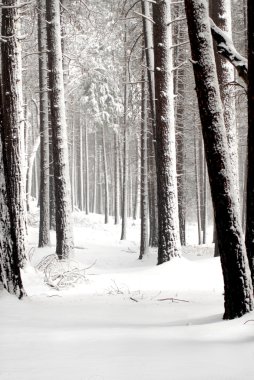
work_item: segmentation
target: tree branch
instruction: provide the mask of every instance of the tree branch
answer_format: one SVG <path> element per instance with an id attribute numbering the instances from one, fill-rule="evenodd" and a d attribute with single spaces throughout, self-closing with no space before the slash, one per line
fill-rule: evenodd
<path id="1" fill-rule="evenodd" d="M 244 81 L 247 85 L 248 67 L 248 63 L 247 59 L 240 54 L 235 48 L 232 41 L 225 32 L 220 29 L 213 21 L 210 17 L 210 23 L 212 35 L 217 45 L 217 49 L 219 54 L 220 54 L 230 62 L 234 66 L 238 73 L 238 74 Z"/>

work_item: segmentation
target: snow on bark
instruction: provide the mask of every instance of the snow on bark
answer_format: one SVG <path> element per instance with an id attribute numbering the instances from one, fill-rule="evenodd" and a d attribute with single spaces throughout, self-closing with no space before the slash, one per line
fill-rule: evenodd
<path id="1" fill-rule="evenodd" d="M 3 125 L 2 129 L 3 149 L 4 169 L 6 181 L 7 195 L 7 203 L 10 215 L 11 229 L 11 236 L 13 244 L 13 255 L 18 262 L 15 264 L 21 267 L 25 264 L 26 256 L 26 218 L 25 197 L 26 169 L 24 149 L 24 117 L 23 113 L 22 80 L 21 47 L 19 38 L 20 32 L 20 23 L 19 8 L 17 8 L 19 1 L 15 0 L 4 0 L 3 5 L 12 7 L 2 8 L 2 37 L 5 41 L 1 43 L 2 61 L 2 74 L 3 82 L 2 86 L 3 114 Z"/>
<path id="2" fill-rule="evenodd" d="M 253 309 L 253 291 L 243 235 L 240 223 L 239 206 L 238 208 L 234 181 L 231 169 L 227 140 L 217 76 L 211 36 L 207 0 L 185 0 L 185 6 L 186 10 L 194 71 L 206 156 L 213 203 L 215 214 L 216 227 L 224 281 L 224 298 L 225 308 L 224 319 L 231 319 L 239 317 Z"/>
<path id="3" fill-rule="evenodd" d="M 20 271 L 19 264 L 19 260 L 17 256 L 17 251 L 13 249 L 11 233 L 9 211 L 7 206 L 6 187 L 6 183 L 4 173 L 3 162 L 2 157 L 3 155 L 1 138 L 0 141 L 0 216 L 1 214 L 0 223 L 0 281 L 8 292 L 15 295 L 20 299 L 25 293 L 23 287 Z"/>
<path id="4" fill-rule="evenodd" d="M 142 259 L 144 255 L 148 254 L 149 242 L 149 222 L 148 215 L 149 217 L 148 204 L 148 166 L 147 143 L 147 126 L 148 122 L 147 113 L 147 89 L 145 84 L 147 77 L 145 73 L 146 69 L 143 69 L 141 83 L 142 81 L 141 92 L 142 99 L 141 112 L 141 166 L 140 195 L 141 211 L 140 209 L 141 221 L 141 227 L 140 248 L 140 252 L 139 259 Z"/>
<path id="5" fill-rule="evenodd" d="M 230 62 L 234 66 L 237 71 L 239 76 L 243 79 L 245 83 L 247 83 L 248 65 L 247 59 L 240 54 L 236 49 L 233 44 L 232 39 L 227 33 L 223 31 L 216 25 L 212 19 L 210 19 L 210 24 L 213 37 L 217 45 L 218 52 Z"/>
<path id="6" fill-rule="evenodd" d="M 49 232 L 50 228 L 50 221 L 49 188 L 49 130 L 48 107 L 48 86 L 47 63 L 47 56 L 46 49 L 47 51 L 46 19 L 46 0 L 38 0 L 38 39 L 39 61 L 39 76 L 40 98 L 40 137 L 41 141 L 40 160 L 41 158 L 40 167 L 40 214 L 39 237 L 39 247 L 47 246 L 50 241 L 50 236 Z"/>
<path id="7" fill-rule="evenodd" d="M 248 63 L 249 67 L 248 76 L 248 151 L 247 162 L 248 166 L 247 183 L 247 192 L 246 215 L 246 234 L 245 238 L 249 262 L 252 275 L 252 281 L 254 285 L 254 163 L 253 165 L 254 159 L 254 26 L 253 22 L 254 6 L 253 1 L 248 1 Z"/>
<path id="8" fill-rule="evenodd" d="M 155 79 L 156 119 L 156 141 L 157 175 L 158 201 L 158 222 L 159 226 L 158 245 L 158 263 L 161 264 L 180 254 L 179 222 L 178 215 L 177 183 L 176 166 L 175 125 L 174 112 L 174 95 L 173 74 L 172 70 L 173 66 L 172 35 L 171 12 L 170 5 L 171 1 L 167 0 L 165 1 L 157 1 L 153 4 L 154 32 Z"/>
<path id="9" fill-rule="evenodd" d="M 148 85 L 150 105 L 151 114 L 153 129 L 154 137 L 156 132 L 156 121 L 155 98 L 155 93 L 154 70 L 154 53 L 153 30 L 152 23 L 150 20 L 151 18 L 149 1 L 145 0 L 142 0 L 141 4 L 142 6 L 142 13 L 145 17 L 142 18 L 143 22 L 143 30 L 145 47 L 146 61 L 148 72 Z"/>
<path id="10" fill-rule="evenodd" d="M 65 104 L 62 59 L 61 37 L 60 14 L 60 7 L 59 0 L 46 0 L 47 14 L 47 30 L 48 46 L 49 80 L 51 111 L 51 119 L 52 137 L 54 168 L 55 198 L 56 234 L 56 253 L 60 259 L 68 258 L 73 249 L 72 228 L 71 205 L 71 199 L 68 156 L 67 133 L 65 111 Z"/>
<path id="11" fill-rule="evenodd" d="M 240 202 L 239 188 L 238 155 L 238 147 L 236 123 L 235 95 L 234 88 L 230 84 L 235 81 L 234 68 L 231 63 L 222 56 L 218 54 L 215 54 L 218 78 L 219 80 L 220 90 L 224 111 L 224 118 L 227 135 L 228 145 L 231 165 L 237 192 L 237 196 Z M 227 34 L 228 38 L 232 39 L 232 25 L 231 6 L 231 2 L 226 0 L 216 0 L 211 3 L 211 16 L 221 30 Z"/>

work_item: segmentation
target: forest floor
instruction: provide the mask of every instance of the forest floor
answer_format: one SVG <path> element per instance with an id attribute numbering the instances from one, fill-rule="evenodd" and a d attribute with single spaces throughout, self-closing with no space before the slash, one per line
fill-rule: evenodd
<path id="1" fill-rule="evenodd" d="M 156 267 L 156 251 L 152 251 L 143 261 L 138 261 L 138 249 L 139 231 L 138 222 L 129 221 L 128 240 L 124 242 L 119 241 L 121 226 L 103 225 L 103 217 L 94 215 L 88 217 L 81 213 L 75 213 L 75 253 L 69 269 L 78 268 L 79 273 L 85 273 L 84 280 L 69 289 L 57 290 L 53 281 L 50 286 L 44 283 L 45 274 L 35 269 L 44 256 L 54 253 L 54 238 L 52 234 L 52 246 L 45 249 L 37 249 L 38 229 L 36 222 L 29 230 L 31 264 L 24 271 L 23 278 L 28 297 L 20 301 L 0 290 L 0 380 L 8 380 L 165 380 L 252 380 L 254 376 L 253 356 L 254 350 L 254 312 L 234 321 L 223 321 L 223 284 L 219 259 L 213 257 L 212 245 L 200 247 L 192 245 L 184 249 L 183 258 Z M 189 228 L 189 239 L 197 233 Z"/>

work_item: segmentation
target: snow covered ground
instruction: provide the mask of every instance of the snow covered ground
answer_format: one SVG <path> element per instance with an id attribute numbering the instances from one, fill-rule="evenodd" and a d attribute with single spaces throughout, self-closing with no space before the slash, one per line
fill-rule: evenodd
<path id="1" fill-rule="evenodd" d="M 156 380 L 246 380 L 254 378 L 254 369 L 252 361 L 254 350 L 254 321 L 254 313 L 233 321 L 223 321 L 223 285 L 219 259 L 212 258 L 212 246 L 201 247 L 190 246 L 184 249 L 184 257 L 156 267 L 156 252 L 152 251 L 142 262 L 138 260 L 138 249 L 139 233 L 138 222 L 129 221 L 128 241 L 120 242 L 120 226 L 103 225 L 103 217 L 92 215 L 88 217 L 81 213 L 75 215 L 75 252 L 70 267 L 86 268 L 84 281 L 71 288 L 59 291 L 44 284 L 44 274 L 34 269 L 44 256 L 54 253 L 54 239 L 52 235 L 52 246 L 46 249 L 36 249 L 38 235 L 37 226 L 31 227 L 29 232 L 31 248 L 30 252 L 32 265 L 26 268 L 23 277 L 28 297 L 21 301 L 0 290 L 0 380 L 27 380 Z M 190 227 L 188 234 L 194 236 L 194 231 Z"/>

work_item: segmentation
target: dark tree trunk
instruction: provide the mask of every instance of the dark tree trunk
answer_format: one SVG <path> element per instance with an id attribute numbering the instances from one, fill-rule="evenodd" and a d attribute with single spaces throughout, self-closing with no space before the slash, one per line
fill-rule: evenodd
<path id="1" fill-rule="evenodd" d="M 196 212 L 197 216 L 198 234 L 198 244 L 201 245 L 202 243 L 202 237 L 201 222 L 201 218 L 200 195 L 200 183 L 198 165 L 199 159 L 198 161 L 198 156 L 197 141 L 196 134 L 195 132 L 194 139 L 194 150 L 195 170 L 195 174 L 196 194 Z"/>
<path id="2" fill-rule="evenodd" d="M 87 215 L 88 215 L 90 210 L 89 209 L 90 200 L 89 187 L 90 189 L 89 182 L 89 156 L 88 137 L 88 130 L 87 119 L 85 119 L 85 134 L 84 138 L 85 144 L 85 190 L 86 188 L 85 195 L 85 210 Z"/>
<path id="3" fill-rule="evenodd" d="M 217 236 L 224 280 L 224 296 L 225 308 L 224 319 L 231 319 L 239 317 L 253 309 L 253 291 L 243 235 L 241 227 L 234 180 L 232 176 L 226 133 L 217 77 L 215 60 L 213 53 L 207 2 L 200 0 L 185 0 L 187 18 L 197 92 L 207 163 L 216 223 Z"/>
<path id="4" fill-rule="evenodd" d="M 95 129 L 94 136 L 94 176 L 93 193 L 93 213 L 96 213 L 96 209 L 97 195 L 97 172 L 98 166 L 97 161 L 97 133 Z"/>
<path id="5" fill-rule="evenodd" d="M 108 224 L 109 222 L 109 203 L 108 184 L 108 171 L 107 162 L 106 149 L 104 125 L 102 123 L 102 148 L 103 162 L 104 182 L 104 210 L 105 220 L 105 224 Z"/>
<path id="6" fill-rule="evenodd" d="M 60 7 L 59 0 L 46 0 L 47 14 L 48 59 L 49 65 L 49 81 L 51 108 L 51 125 L 52 133 L 54 172 L 55 198 L 56 234 L 56 253 L 59 259 L 63 259 L 68 258 L 73 249 L 71 214 L 71 202 L 70 187 L 68 153 L 66 122 L 65 111 L 64 90 L 62 60 L 61 41 L 60 12 Z"/>
<path id="7" fill-rule="evenodd" d="M 3 151 L 4 169 L 6 181 L 7 197 L 7 203 L 9 211 L 13 259 L 17 267 L 22 267 L 26 260 L 26 218 L 25 195 L 25 169 L 24 146 L 24 125 L 22 93 L 22 77 L 21 54 L 21 49 L 19 37 L 20 31 L 20 18 L 18 4 L 18 0 L 5 0 L 2 2 L 5 7 L 2 8 L 2 35 L 6 40 L 1 43 L 2 63 L 2 76 L 3 80 L 2 87 L 2 102 L 3 118 L 2 131 Z M 22 287 L 20 282 L 18 286 Z"/>
<path id="8" fill-rule="evenodd" d="M 119 143 L 118 136 L 116 132 L 114 132 L 114 210 L 115 224 L 119 224 L 120 220 L 119 215 L 119 156 L 118 158 L 119 152 Z"/>
<path id="9" fill-rule="evenodd" d="M 46 40 L 46 19 L 45 15 L 46 9 L 46 4 L 45 0 L 38 0 L 38 39 L 39 61 L 39 77 L 40 99 L 40 145 L 41 149 L 40 156 L 41 161 L 40 164 L 40 214 L 39 237 L 39 247 L 43 247 L 48 245 L 50 241 L 50 236 L 49 231 L 50 227 L 49 210 L 49 144 L 48 121 L 48 92 L 47 94 L 48 87 L 47 64 L 47 55 L 46 51 L 47 47 Z"/>
<path id="10" fill-rule="evenodd" d="M 127 116 L 128 110 L 128 84 L 127 86 L 128 78 L 128 68 L 127 45 L 127 33 L 125 29 L 124 45 L 125 53 L 125 62 L 124 75 L 125 79 L 124 90 L 124 128 L 123 151 L 123 163 L 122 186 L 122 221 L 121 240 L 125 240 L 127 235 L 127 224 L 128 202 L 128 191 L 127 193 L 128 185 L 128 132 L 127 128 L 128 114 Z"/>
<path id="11" fill-rule="evenodd" d="M 140 252 L 139 259 L 141 259 L 148 253 L 149 245 L 149 230 L 148 219 L 149 215 L 148 208 L 148 172 L 147 149 L 147 98 L 145 82 L 146 80 L 146 76 L 143 69 L 142 82 L 142 95 L 141 118 L 141 173 L 140 188 L 141 224 L 141 229 Z"/>
<path id="12" fill-rule="evenodd" d="M 254 285 L 254 163 L 254 95 L 254 25 L 253 21 L 254 11 L 254 4 L 252 0 L 248 0 L 248 60 L 248 152 L 247 163 L 248 167 L 247 174 L 247 195 L 246 218 L 246 236 L 245 238 L 249 262 L 250 267 L 252 275 L 252 281 Z"/>
<path id="13" fill-rule="evenodd" d="M 176 166 L 175 132 L 174 119 L 174 102 L 173 79 L 173 59 L 171 46 L 172 44 L 172 34 L 170 22 L 171 18 L 170 1 L 163 1 L 157 0 L 153 5 L 154 33 L 155 76 L 156 119 L 156 143 L 158 206 L 158 221 L 159 227 L 158 250 L 158 264 L 168 261 L 174 257 L 179 256 L 180 252 L 179 224 L 178 213 L 177 185 Z"/>
<path id="14" fill-rule="evenodd" d="M 5 170 L 3 164 L 3 159 L 4 153 L 2 147 L 2 134 L 0 137 L 0 216 L 1 214 L 0 223 L 0 232 L 1 230 L 0 239 L 0 281 L 4 287 L 9 293 L 14 294 L 19 298 L 22 298 L 25 294 L 22 282 L 19 264 L 21 264 L 18 255 L 17 257 L 18 252 L 13 244 L 12 239 L 12 231 L 13 227 L 11 223 L 9 210 L 7 204 L 7 196 L 5 175 L 4 174 Z M 2 96 L 1 92 L 2 86 L 0 82 L 0 125 L 1 131 L 3 128 L 3 113 L 4 111 L 2 101 Z"/>

